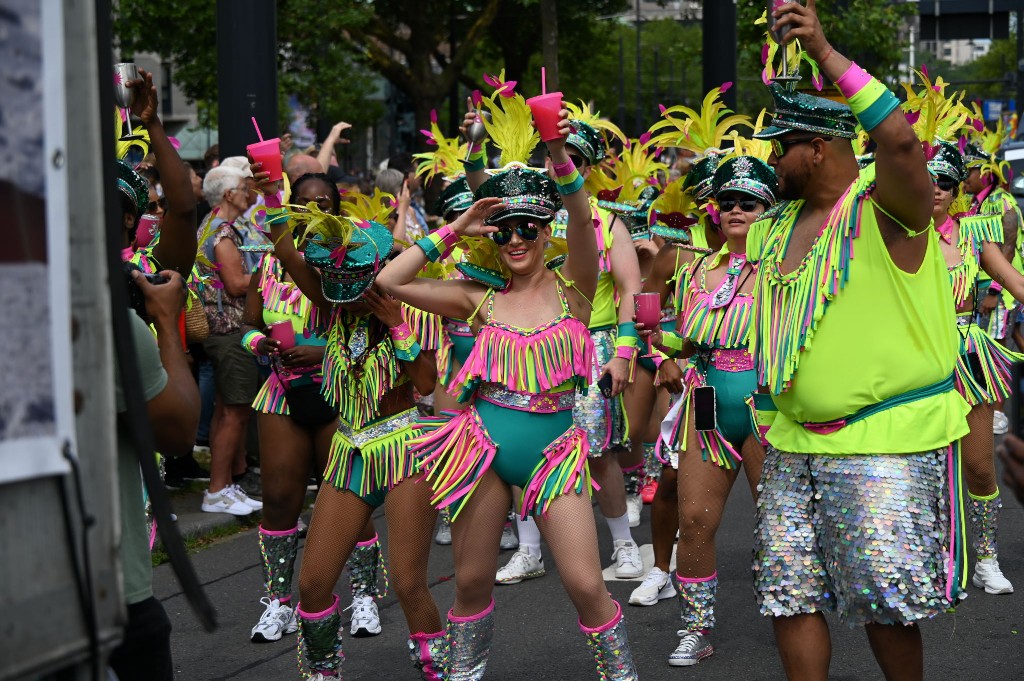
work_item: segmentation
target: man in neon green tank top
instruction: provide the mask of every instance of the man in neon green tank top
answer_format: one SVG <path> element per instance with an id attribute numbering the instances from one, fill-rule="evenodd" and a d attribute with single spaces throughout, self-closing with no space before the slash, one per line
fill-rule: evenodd
<path id="1" fill-rule="evenodd" d="M 783 664 L 789 678 L 827 679 L 831 648 L 824 610 L 835 610 L 849 625 L 864 624 L 874 654 L 887 679 L 922 679 L 923 649 L 917 621 L 948 609 L 958 597 L 954 574 L 962 561 L 951 520 L 948 465 L 956 460 L 951 444 L 965 434 L 967 405 L 954 389 L 952 377 L 957 341 L 948 274 L 930 222 L 933 191 L 923 152 L 893 93 L 831 47 L 821 30 L 813 0 L 805 6 L 791 2 L 775 9 L 776 28 L 788 27 L 784 43 L 797 39 L 849 102 L 849 106 L 771 86 L 776 106 L 774 124 L 755 136 L 771 140 L 782 205 L 750 229 L 749 260 L 759 262 L 751 346 L 763 391 L 769 392 L 778 411 L 766 435 L 769 445 L 758 502 L 754 561 L 755 589 L 762 613 L 771 616 Z M 850 142 L 855 136 L 855 117 L 878 145 L 874 164 L 860 171 Z M 758 425 L 767 426 L 766 414 L 757 413 Z"/>

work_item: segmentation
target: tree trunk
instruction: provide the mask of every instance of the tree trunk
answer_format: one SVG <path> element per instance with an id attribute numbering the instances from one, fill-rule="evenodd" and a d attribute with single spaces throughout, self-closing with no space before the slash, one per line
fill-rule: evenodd
<path id="1" fill-rule="evenodd" d="M 558 37 L 557 0 L 540 0 L 543 64 L 546 68 L 546 84 L 549 91 L 559 91 L 558 64 Z"/>

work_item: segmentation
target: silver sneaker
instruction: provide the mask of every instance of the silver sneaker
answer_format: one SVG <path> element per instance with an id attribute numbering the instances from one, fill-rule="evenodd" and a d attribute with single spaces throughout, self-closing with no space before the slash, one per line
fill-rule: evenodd
<path id="1" fill-rule="evenodd" d="M 221 513 L 226 513 L 237 516 L 245 516 L 251 514 L 254 510 L 253 508 L 235 497 L 230 487 L 226 487 L 216 493 L 205 492 L 201 506 L 202 512 Z"/>
<path id="2" fill-rule="evenodd" d="M 714 651 L 709 639 L 703 634 L 699 632 L 690 632 L 681 629 L 676 635 L 682 636 L 680 642 L 669 658 L 669 666 L 692 666 L 712 655 Z"/>
<path id="3" fill-rule="evenodd" d="M 614 551 L 611 559 L 615 561 L 615 576 L 619 579 L 632 579 L 639 578 L 643 573 L 643 565 L 640 553 L 639 548 L 635 542 L 630 540 L 619 540 L 614 542 L 613 541 Z"/>
<path id="4" fill-rule="evenodd" d="M 519 540 L 517 536 L 514 532 L 510 523 L 507 522 L 504 527 L 500 542 L 500 549 L 503 551 L 517 549 L 519 546 Z"/>
<path id="5" fill-rule="evenodd" d="M 298 626 L 294 612 L 290 606 L 283 604 L 278 600 L 265 597 L 260 600 L 266 608 L 259 621 L 251 630 L 251 641 L 257 643 L 277 641 L 285 634 L 296 633 Z"/>
<path id="6" fill-rule="evenodd" d="M 506 565 L 498 570 L 495 580 L 496 584 L 510 585 L 519 583 L 525 580 L 541 577 L 545 574 L 545 570 L 542 557 L 531 554 L 527 549 L 520 547 L 512 556 Z"/>
<path id="7" fill-rule="evenodd" d="M 370 595 L 355 596 L 350 606 L 345 610 L 352 610 L 350 633 L 352 637 L 366 637 L 375 636 L 381 633 L 381 625 L 376 602 Z"/>
<path id="8" fill-rule="evenodd" d="M 238 501 L 248 506 L 254 510 L 261 510 L 263 507 L 263 503 L 258 500 L 250 498 L 242 489 L 238 484 L 232 484 L 224 488 L 224 492 L 228 494 Z"/>

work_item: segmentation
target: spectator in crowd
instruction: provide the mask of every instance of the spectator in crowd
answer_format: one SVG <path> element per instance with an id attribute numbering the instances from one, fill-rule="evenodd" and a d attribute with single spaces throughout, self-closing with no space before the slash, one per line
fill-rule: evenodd
<path id="1" fill-rule="evenodd" d="M 315 174 L 324 172 L 322 167 L 316 157 L 305 154 L 296 154 L 290 158 L 285 168 L 286 173 L 290 179 L 294 180 L 306 174 Z"/>
<path id="2" fill-rule="evenodd" d="M 204 161 L 204 169 L 208 171 L 218 166 L 220 162 L 219 144 L 214 144 L 206 150 L 203 157 Z"/>
<path id="3" fill-rule="evenodd" d="M 405 176 L 398 170 L 388 168 L 379 171 L 374 184 L 374 188 L 391 195 L 397 200 L 397 209 L 389 218 L 387 226 L 397 242 L 408 243 L 424 236 L 416 231 L 417 226 L 411 215 L 411 193 Z"/>
<path id="4" fill-rule="evenodd" d="M 233 476 L 244 475 L 246 468 L 245 449 L 246 431 L 252 412 L 251 405 L 259 389 L 259 374 L 253 358 L 241 346 L 241 322 L 251 271 L 245 264 L 240 248 L 245 244 L 243 234 L 235 225 L 254 202 L 249 183 L 242 171 L 228 167 L 218 167 L 208 172 L 204 181 L 204 193 L 207 200 L 216 210 L 204 232 L 206 236 L 199 249 L 207 262 L 200 261 L 200 273 L 208 280 L 202 294 L 211 334 L 203 343 L 204 350 L 213 364 L 217 396 L 210 436 L 211 461 L 209 486 L 202 504 L 202 511 L 247 515 L 262 508 L 261 502 L 249 498 L 232 480 Z"/>
<path id="5" fill-rule="evenodd" d="M 424 206 L 420 179 L 416 174 L 416 165 L 411 154 L 406 151 L 391 157 L 388 161 L 388 168 L 397 170 L 404 175 L 410 196 L 410 210 L 407 216 L 407 231 L 410 240 L 414 241 L 426 235 L 429 230 L 429 226 L 426 211 Z M 399 194 L 394 195 L 399 199 Z"/>

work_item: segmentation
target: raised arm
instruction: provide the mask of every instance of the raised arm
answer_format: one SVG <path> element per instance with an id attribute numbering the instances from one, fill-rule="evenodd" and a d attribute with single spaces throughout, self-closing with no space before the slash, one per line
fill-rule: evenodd
<path id="1" fill-rule="evenodd" d="M 351 123 L 343 122 L 338 122 L 333 127 L 322 145 L 316 160 L 320 163 L 324 173 L 328 172 L 330 165 L 330 160 L 336 145 L 342 140 L 341 136 L 344 131 L 352 127 Z M 347 139 L 343 142 L 347 143 Z"/>
<path id="2" fill-rule="evenodd" d="M 487 162 L 485 141 L 480 141 L 473 147 L 469 160 L 465 162 L 466 178 L 471 191 L 475 192 L 487 179 L 486 168 Z M 471 98 L 467 98 L 467 111 L 463 123 L 460 127 L 460 131 L 467 140 L 469 127 L 478 121 L 477 111 Z"/>
<path id="3" fill-rule="evenodd" d="M 563 203 L 568 213 L 568 222 L 566 230 L 568 253 L 562 272 L 567 278 L 575 282 L 575 289 L 588 300 L 592 301 L 596 291 L 599 268 L 597 261 L 597 242 L 588 195 L 583 188 L 583 178 L 575 168 L 565 148 L 566 140 L 571 131 L 568 109 L 563 108 L 560 113 L 559 131 L 562 136 L 547 143 L 555 177 Z"/>
<path id="4" fill-rule="evenodd" d="M 629 335 L 635 339 L 635 331 L 632 327 L 633 317 L 633 296 L 641 290 L 641 275 L 637 255 L 628 231 L 621 220 L 615 216 L 612 223 L 612 243 L 609 254 L 612 275 L 619 298 L 617 352 L 602 369 L 602 373 L 609 373 L 612 378 L 612 396 L 618 395 L 626 388 L 629 382 L 630 367 L 632 360 L 625 356 L 625 352 L 633 348 L 625 348 L 619 355 L 619 341 L 625 342 L 625 336 Z"/>
<path id="5" fill-rule="evenodd" d="M 376 280 L 377 285 L 386 292 L 397 299 L 419 309 L 454 319 L 465 319 L 471 315 L 480 302 L 486 290 L 481 285 L 468 281 L 443 281 L 417 276 L 430 259 L 436 261 L 444 257 L 462 235 L 477 236 L 495 231 L 495 228 L 483 225 L 483 219 L 503 205 L 500 198 L 491 197 L 477 201 L 459 218 L 417 242 L 413 247 L 405 250 L 379 273 Z"/>
<path id="6" fill-rule="evenodd" d="M 991 242 L 983 242 L 980 260 L 982 268 L 986 272 L 1018 301 L 1024 303 L 1024 275 L 1017 271 L 1003 253 L 998 245 Z"/>
<path id="7" fill-rule="evenodd" d="M 786 44 L 798 38 L 802 46 L 818 64 L 823 74 L 833 81 L 847 99 L 861 124 L 876 143 L 875 161 L 877 184 L 875 199 L 879 207 L 895 220 L 885 219 L 879 221 L 890 237 L 924 236 L 931 219 L 933 188 L 921 146 L 912 128 L 901 111 L 896 96 L 882 84 L 833 48 L 824 36 L 817 16 L 815 0 L 808 0 L 806 7 L 793 1 L 776 9 L 777 26 L 791 26 L 785 40 Z M 909 250 L 922 257 L 927 244 L 927 237 L 914 240 L 915 246 Z"/>
<path id="8" fill-rule="evenodd" d="M 197 250 L 196 205 L 188 169 L 171 143 L 157 113 L 157 96 L 151 73 L 140 69 L 141 78 L 127 85 L 137 92 L 131 111 L 140 119 L 148 132 L 166 202 L 165 212 L 160 224 L 160 239 L 153 249 L 153 258 L 164 268 L 173 270 L 187 278 L 192 270 Z"/>

